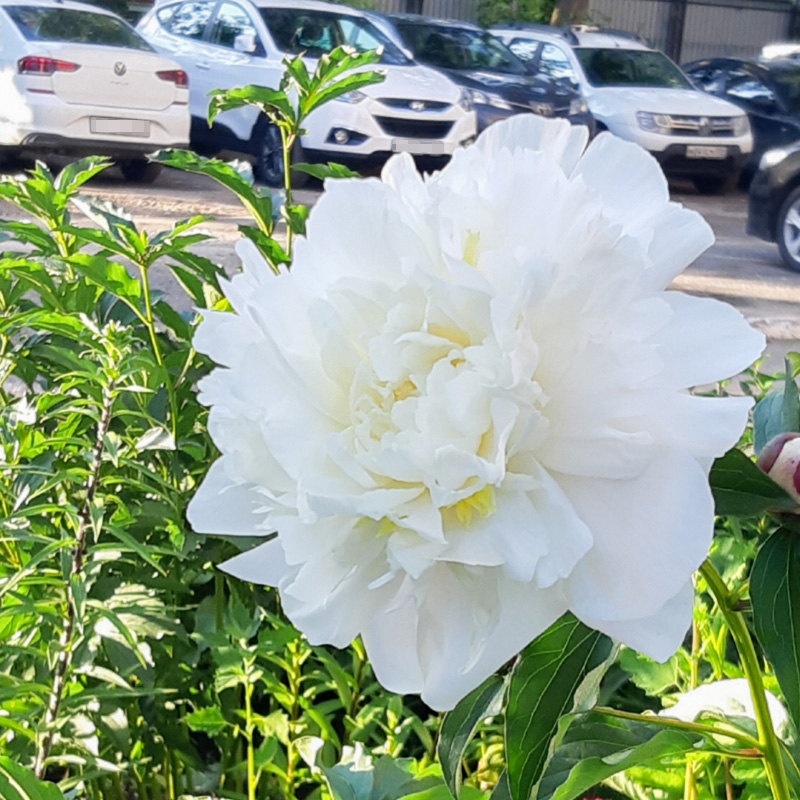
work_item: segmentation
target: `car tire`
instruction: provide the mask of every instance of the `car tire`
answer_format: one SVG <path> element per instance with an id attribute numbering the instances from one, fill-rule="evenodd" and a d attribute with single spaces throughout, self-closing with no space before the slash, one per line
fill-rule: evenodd
<path id="1" fill-rule="evenodd" d="M 782 205 L 778 214 L 776 229 L 776 239 L 782 259 L 787 266 L 796 271 L 800 271 L 800 186 L 791 192 Z"/>
<path id="2" fill-rule="evenodd" d="M 254 152 L 255 156 L 254 173 L 257 179 L 272 188 L 283 188 L 285 182 L 281 135 L 279 129 L 274 124 L 266 123 L 257 127 L 254 137 Z M 296 171 L 292 171 L 292 188 L 299 189 L 305 186 L 310 176 L 306 173 Z M 304 157 L 302 147 L 298 140 L 293 148 L 290 159 L 290 164 L 301 163 Z"/>
<path id="3" fill-rule="evenodd" d="M 119 168 L 124 178 L 130 182 L 148 184 L 153 183 L 161 173 L 163 169 L 163 165 L 142 159 L 118 160 Z"/>
<path id="4" fill-rule="evenodd" d="M 739 178 L 739 174 L 735 173 L 727 176 L 709 175 L 699 175 L 694 177 L 692 181 L 696 189 L 700 194 L 707 195 L 720 195 L 725 194 L 735 186 Z"/>

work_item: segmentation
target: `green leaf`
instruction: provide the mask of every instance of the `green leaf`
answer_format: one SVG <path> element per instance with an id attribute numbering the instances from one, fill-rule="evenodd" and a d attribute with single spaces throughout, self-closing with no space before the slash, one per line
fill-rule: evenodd
<path id="1" fill-rule="evenodd" d="M 759 401 L 753 412 L 754 440 L 754 448 L 757 456 L 763 448 L 775 435 L 786 432 L 800 432 L 800 398 L 797 385 L 794 380 L 791 361 L 787 358 L 785 362 L 786 375 L 782 386 Z"/>
<path id="2" fill-rule="evenodd" d="M 542 774 L 561 716 L 575 709 L 576 700 L 583 702 L 580 690 L 587 679 L 596 685 L 606 668 L 614 647 L 610 639 L 584 625 L 570 614 L 566 614 L 523 650 L 511 677 L 506 715 L 506 758 L 511 796 L 517 800 L 527 800 Z"/>
<path id="3" fill-rule="evenodd" d="M 247 85 L 242 87 L 224 90 L 215 90 L 209 93 L 210 99 L 208 114 L 208 124 L 212 124 L 218 114 L 234 109 L 250 106 L 256 107 L 263 113 L 268 115 L 277 113 L 286 120 L 294 120 L 295 114 L 291 101 L 284 92 L 257 85 Z"/>
<path id="4" fill-rule="evenodd" d="M 92 255 L 80 253 L 69 257 L 68 261 L 73 267 L 88 279 L 115 296 L 125 301 L 129 306 L 138 310 L 139 301 L 141 297 L 142 291 L 140 282 L 130 276 L 123 265 L 109 260 L 99 255 Z"/>
<path id="5" fill-rule="evenodd" d="M 336 179 L 343 178 L 359 178 L 359 174 L 340 164 L 329 162 L 325 164 L 300 163 L 292 164 L 292 170 L 306 173 L 320 180 L 324 180 L 330 178 Z"/>
<path id="6" fill-rule="evenodd" d="M 162 150 L 150 156 L 151 161 L 196 174 L 206 175 L 235 193 L 261 229 L 266 235 L 271 235 L 273 227 L 272 214 L 272 204 L 270 195 L 257 192 L 248 180 L 231 164 L 215 159 L 204 158 L 190 151 L 178 150 Z"/>
<path id="7" fill-rule="evenodd" d="M 774 671 L 784 697 L 786 708 L 796 727 L 800 725 L 800 533 L 784 528 L 771 535 L 760 549 L 753 564 L 750 580 L 750 593 L 753 611 L 753 618 L 756 635 Z"/>
<path id="8" fill-rule="evenodd" d="M 282 216 L 294 234 L 305 235 L 306 220 L 309 214 L 309 210 L 308 206 L 299 204 L 293 205 L 285 205 L 281 207 Z"/>
<path id="9" fill-rule="evenodd" d="M 63 795 L 55 784 L 38 780 L 31 773 L 8 758 L 0 756 L 0 796 L 5 800 L 63 800 Z"/>
<path id="10" fill-rule="evenodd" d="M 571 723 L 549 762 L 540 782 L 537 800 L 572 800 L 602 781 L 630 767 L 652 764 L 657 765 L 664 759 L 678 757 L 701 748 L 704 741 L 702 735 L 648 723 L 623 719 L 595 712 L 589 712 L 577 716 Z"/>
<path id="11" fill-rule="evenodd" d="M 493 675 L 459 702 L 456 708 L 446 714 L 441 725 L 437 747 L 437 755 L 440 762 L 445 782 L 454 798 L 458 796 L 461 785 L 461 762 L 466 748 L 473 736 L 478 725 L 484 718 L 499 714 L 502 709 L 504 682 L 499 676 Z"/>
<path id="12" fill-rule="evenodd" d="M 185 721 L 192 731 L 196 731 L 203 732 L 211 736 L 218 734 L 231 724 L 226 721 L 219 707 L 213 706 L 196 710 L 185 717 Z"/>
<path id="13" fill-rule="evenodd" d="M 775 482 L 759 469 L 753 461 L 740 451 L 734 448 L 715 461 L 710 472 L 709 479 L 715 502 L 715 510 L 718 515 L 746 516 L 762 514 L 769 510 L 784 509 L 790 510 L 796 508 L 796 503 Z"/>

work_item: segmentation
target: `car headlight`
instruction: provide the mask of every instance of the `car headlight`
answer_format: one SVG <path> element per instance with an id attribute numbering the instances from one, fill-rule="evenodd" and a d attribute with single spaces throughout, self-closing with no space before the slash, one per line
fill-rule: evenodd
<path id="1" fill-rule="evenodd" d="M 776 148 L 766 151 L 763 155 L 759 163 L 759 169 L 768 169 L 777 165 L 787 158 L 790 151 L 784 148 Z"/>
<path id="2" fill-rule="evenodd" d="M 637 123 L 642 130 L 664 134 L 671 134 L 671 121 L 669 116 L 664 114 L 658 114 L 640 111 L 636 115 Z"/>
<path id="3" fill-rule="evenodd" d="M 356 104 L 361 102 L 367 98 L 367 95 L 362 92 L 356 90 L 356 91 L 347 92 L 335 98 L 338 102 L 344 102 L 350 104 Z"/>
<path id="4" fill-rule="evenodd" d="M 750 133 L 750 125 L 748 115 L 743 114 L 732 118 L 732 131 L 735 136 L 743 136 Z"/>
<path id="5" fill-rule="evenodd" d="M 473 93 L 469 90 L 462 88 L 458 104 L 463 110 L 468 112 L 474 110 L 474 102 Z"/>
<path id="6" fill-rule="evenodd" d="M 502 96 L 495 94 L 478 90 L 472 90 L 472 99 L 475 104 L 484 105 L 488 105 L 492 107 L 504 110 L 511 110 L 512 107 Z"/>
<path id="7" fill-rule="evenodd" d="M 572 115 L 584 114 L 588 112 L 588 106 L 586 100 L 583 98 L 577 98 L 570 101 L 569 114 Z"/>

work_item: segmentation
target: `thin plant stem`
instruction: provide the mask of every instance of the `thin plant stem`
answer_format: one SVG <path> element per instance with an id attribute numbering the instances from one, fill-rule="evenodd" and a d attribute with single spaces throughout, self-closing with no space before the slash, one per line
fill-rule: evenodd
<path id="1" fill-rule="evenodd" d="M 622 711 L 606 707 L 595 707 L 592 711 L 602 714 L 632 721 L 642 722 L 663 727 L 676 729 L 708 736 L 724 736 L 735 740 L 750 749 L 759 750 L 761 746 L 760 742 L 743 732 L 726 728 L 721 728 L 703 723 L 689 722 L 673 718 L 658 716 L 654 714 L 640 714 Z"/>
<path id="2" fill-rule="evenodd" d="M 84 499 L 78 514 L 78 522 L 69 573 L 65 582 L 65 613 L 58 644 L 58 655 L 44 719 L 44 731 L 36 753 L 34 772 L 37 777 L 43 778 L 45 764 L 53 741 L 53 728 L 57 719 L 69 671 L 71 667 L 77 604 L 73 583 L 83 570 L 87 533 L 91 524 L 91 511 L 98 484 L 106 434 L 109 428 L 114 400 L 114 382 L 110 381 L 103 394 L 103 405 L 92 451 L 91 466 L 84 485 Z"/>
<path id="3" fill-rule="evenodd" d="M 255 771 L 255 757 L 253 736 L 254 730 L 252 715 L 252 703 L 253 685 L 248 678 L 248 680 L 245 686 L 245 715 L 247 758 L 247 776 L 248 800 L 256 800 L 256 787 L 257 781 Z"/>
<path id="4" fill-rule="evenodd" d="M 699 654 L 701 642 L 700 638 L 699 627 L 695 617 L 692 626 L 692 637 L 690 671 L 690 679 L 689 690 L 697 688 L 699 681 Z M 697 789 L 695 773 L 695 761 L 691 756 L 687 756 L 685 772 L 684 800 L 697 800 Z"/>
<path id="5" fill-rule="evenodd" d="M 761 668 L 750 634 L 742 614 L 735 609 L 733 599 L 723 579 L 710 562 L 706 560 L 699 570 L 725 619 L 741 660 L 743 670 L 748 681 L 754 706 L 758 736 L 758 749 L 761 751 L 769 784 L 774 800 L 790 800 L 791 794 L 781 752 L 780 744 L 774 730 L 762 679 Z"/>
<path id="6" fill-rule="evenodd" d="M 144 321 L 147 328 L 155 359 L 159 366 L 166 371 L 160 347 L 157 338 L 153 313 L 147 266 L 140 262 L 136 262 L 139 270 L 145 305 L 145 317 Z M 174 388 L 168 374 L 165 374 L 165 381 L 170 407 L 170 424 L 173 440 L 177 443 L 177 422 L 178 414 L 177 401 Z"/>

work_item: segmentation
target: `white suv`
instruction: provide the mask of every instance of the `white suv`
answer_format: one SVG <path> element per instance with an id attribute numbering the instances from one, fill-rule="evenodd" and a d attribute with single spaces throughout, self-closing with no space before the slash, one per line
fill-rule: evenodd
<path id="1" fill-rule="evenodd" d="M 521 25 L 498 28 L 492 31 L 536 71 L 573 81 L 579 86 L 599 127 L 641 145 L 656 157 L 667 174 L 691 178 L 699 191 L 710 194 L 723 191 L 735 182 L 753 145 L 748 118 L 737 106 L 696 89 L 678 67 L 662 53 L 651 48 L 633 36 L 599 31 L 579 27 L 571 30 Z"/>
<path id="2" fill-rule="evenodd" d="M 472 140 L 476 134 L 476 120 L 470 97 L 444 75 L 413 62 L 359 11 L 331 3 L 302 0 L 168 0 L 161 2 L 140 21 L 138 29 L 154 47 L 176 59 L 190 76 L 190 108 L 193 120 L 192 145 L 202 152 L 235 151 L 253 156 L 258 177 L 271 185 L 280 185 L 284 179 L 279 133 L 255 108 L 248 107 L 222 113 L 210 131 L 206 122 L 210 91 L 253 84 L 276 88 L 283 70 L 281 61 L 286 55 L 307 54 L 309 69 L 320 55 L 344 43 L 362 51 L 383 48 L 379 67 L 387 72 L 385 80 L 321 106 L 309 116 L 299 152 L 292 154 L 295 160 L 339 162 L 356 165 L 384 160 L 394 152 L 406 151 L 418 156 L 441 157 L 451 155 L 458 146 Z"/>

